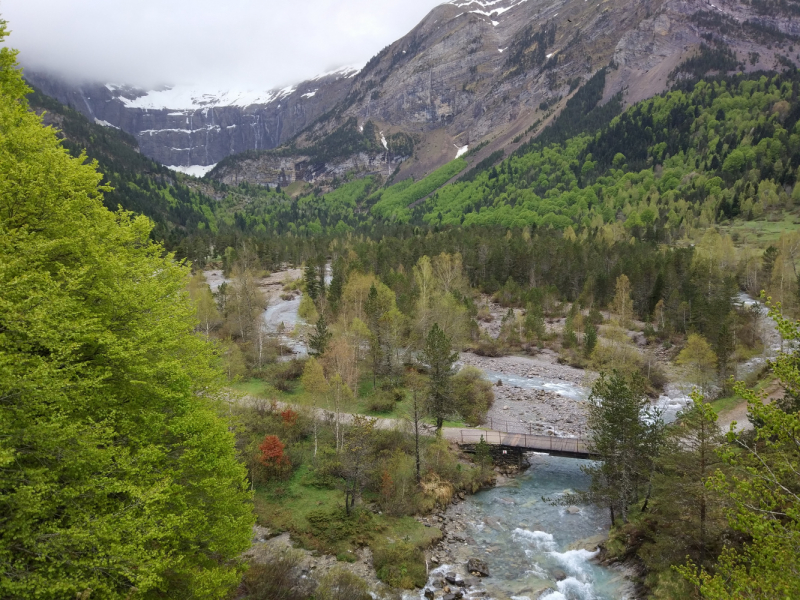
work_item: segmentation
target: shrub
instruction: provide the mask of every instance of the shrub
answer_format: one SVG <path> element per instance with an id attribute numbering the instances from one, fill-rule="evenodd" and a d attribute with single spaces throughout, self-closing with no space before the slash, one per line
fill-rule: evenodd
<path id="1" fill-rule="evenodd" d="M 364 532 L 371 532 L 373 528 L 372 523 L 372 514 L 368 511 L 357 508 L 351 510 L 348 516 L 343 508 L 337 508 L 331 509 L 321 509 L 309 511 L 306 517 L 314 536 L 329 544 L 334 544 L 354 538 L 364 538 Z M 362 543 L 369 539 L 361 539 Z"/>
<path id="2" fill-rule="evenodd" d="M 371 600 L 367 584 L 360 578 L 354 574 L 341 568 L 336 568 L 326 574 L 320 581 L 315 594 L 315 600 Z"/>
<path id="3" fill-rule="evenodd" d="M 392 393 L 383 391 L 378 391 L 371 396 L 368 402 L 367 407 L 370 412 L 383 413 L 389 413 L 394 410 L 396 402 Z"/>
<path id="4" fill-rule="evenodd" d="M 457 410 L 466 423 L 473 427 L 479 425 L 485 420 L 486 414 L 494 402 L 494 395 L 491 383 L 484 379 L 482 371 L 474 367 L 468 366 L 462 369 L 452 380 L 453 389 Z"/>
<path id="5" fill-rule="evenodd" d="M 277 390 L 284 391 L 290 391 L 292 382 L 299 380 L 302 375 L 305 364 L 304 360 L 293 359 L 285 362 L 278 363 L 273 366 L 269 375 L 270 382 Z"/>
<path id="6" fill-rule="evenodd" d="M 379 504 L 382 510 L 392 515 L 399 516 L 414 514 L 418 510 L 416 493 L 417 489 L 415 467 L 415 460 L 413 455 L 406 454 L 400 449 L 396 449 L 384 463 L 382 469 L 378 469 L 376 474 L 377 478 L 376 487 L 379 491 Z"/>
<path id="7" fill-rule="evenodd" d="M 427 583 L 427 572 L 423 553 L 421 549 L 407 542 L 398 542 L 393 544 L 386 543 L 373 548 L 373 561 L 378 577 L 388 585 L 395 588 L 408 589 L 421 588 Z"/>
<path id="8" fill-rule="evenodd" d="M 473 349 L 474 353 L 480 356 L 491 357 L 499 357 L 505 355 L 504 351 L 496 340 L 485 337 L 479 340 L 477 346 Z"/>
<path id="9" fill-rule="evenodd" d="M 246 600 L 305 600 L 310 596 L 311 590 L 308 580 L 303 578 L 301 568 L 302 556 L 298 551 L 290 550 L 268 556 L 264 564 L 253 564 L 244 576 L 242 586 Z"/>

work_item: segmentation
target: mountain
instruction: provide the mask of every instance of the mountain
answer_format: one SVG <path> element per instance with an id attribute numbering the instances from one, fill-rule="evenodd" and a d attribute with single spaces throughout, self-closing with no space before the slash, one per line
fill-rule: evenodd
<path id="1" fill-rule="evenodd" d="M 97 124 L 118 128 L 134 136 L 144 154 L 166 166 L 179 167 L 199 175 L 204 170 L 189 168 L 212 166 L 227 156 L 245 151 L 273 148 L 285 142 L 344 98 L 356 69 L 343 69 L 288 88 L 263 92 L 226 90 L 211 93 L 180 87 L 144 90 L 125 85 L 88 83 L 71 85 L 53 74 L 26 70 L 25 77 L 30 84 L 43 93 L 76 110 Z"/>
<path id="2" fill-rule="evenodd" d="M 329 182 L 349 174 L 418 179 L 479 144 L 483 146 L 468 159 L 469 166 L 511 152 L 542 131 L 565 106 L 567 101 L 603 68 L 609 66 L 598 105 L 617 97 L 624 107 L 662 92 L 685 77 L 778 68 L 800 62 L 793 44 L 800 41 L 800 2 L 796 0 L 716 0 L 712 2 L 681 0 L 473 0 L 452 0 L 433 9 L 412 31 L 377 54 L 362 70 L 338 72 L 282 90 L 262 94 L 229 92 L 204 94 L 177 89 L 146 91 L 115 85 L 71 86 L 34 72 L 26 75 L 35 86 L 100 123 L 119 127 L 136 137 L 143 153 L 168 166 L 194 167 L 198 174 L 219 163 L 210 176 L 229 184 L 287 185 L 294 181 Z"/>
<path id="3" fill-rule="evenodd" d="M 395 179 L 421 178 L 467 150 L 484 145 L 468 159 L 469 167 L 514 151 L 549 125 L 581 87 L 592 81 L 602 67 L 609 66 L 597 104 L 604 104 L 619 96 L 623 108 L 662 92 L 684 78 L 720 73 L 749 72 L 796 64 L 799 59 L 793 45 L 800 35 L 800 2 L 760 0 L 746 3 L 735 0 L 713 3 L 680 0 L 608 1 L 566 0 L 454 0 L 436 7 L 416 28 L 373 58 L 353 79 L 348 96 L 333 110 L 297 136 L 280 154 L 267 151 L 228 158 L 211 175 L 230 184 L 243 179 L 265 185 L 275 174 L 274 164 L 279 154 L 284 164 L 303 164 L 309 162 L 304 152 L 313 149 L 331 135 L 341 135 L 348 122 L 372 123 L 377 131 L 409 134 L 414 140 L 413 155 L 402 162 Z M 329 163 L 317 171 L 331 170 Z"/>
<path id="4" fill-rule="evenodd" d="M 85 153 L 90 160 L 96 160 L 104 177 L 103 183 L 114 188 L 104 194 L 104 203 L 111 210 L 123 209 L 146 215 L 154 221 L 153 237 L 172 248 L 189 232 L 200 230 L 217 230 L 215 211 L 217 200 L 186 184 L 190 179 L 168 169 L 142 154 L 134 137 L 116 128 L 98 125 L 88 120 L 80 113 L 61 104 L 50 97 L 35 90 L 27 98 L 29 107 L 38 114 L 44 114 L 44 124 L 56 128 L 63 145 L 76 157 Z"/>

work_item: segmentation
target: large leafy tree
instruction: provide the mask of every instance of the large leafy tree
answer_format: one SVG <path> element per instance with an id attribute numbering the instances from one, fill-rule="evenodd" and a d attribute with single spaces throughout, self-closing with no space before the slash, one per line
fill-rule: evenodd
<path id="1" fill-rule="evenodd" d="M 25 103 L 27 89 L 17 69 L 14 51 L 0 49 L 0 597 L 58 599 L 80 595 L 101 598 L 222 598 L 239 579 L 236 558 L 248 545 L 253 518 L 244 469 L 236 460 L 232 436 L 212 405 L 219 381 L 212 349 L 194 330 L 198 322 L 186 290 L 189 271 L 148 239 L 153 224 L 147 218 L 109 212 L 102 204 L 101 176 L 94 165 L 71 157 Z M 5 23 L 0 23 L 0 40 L 6 37 Z"/>
<path id="2" fill-rule="evenodd" d="M 800 598 L 800 452 L 800 414 L 794 410 L 786 412 L 779 403 L 764 404 L 764 397 L 739 385 L 736 391 L 748 400 L 751 421 L 758 425 L 754 436 L 738 435 L 732 431 L 728 435 L 731 443 L 720 455 L 730 468 L 716 473 L 708 485 L 726 496 L 733 506 L 728 515 L 730 525 L 750 541 L 741 548 L 730 547 L 723 551 L 712 574 L 691 563 L 681 569 L 682 574 L 699 587 L 704 598 L 725 599 Z M 790 395 L 800 389 L 799 349 L 800 335 L 800 322 L 782 318 L 779 305 L 769 312 L 791 350 L 780 354 L 772 365 L 772 370 Z"/>

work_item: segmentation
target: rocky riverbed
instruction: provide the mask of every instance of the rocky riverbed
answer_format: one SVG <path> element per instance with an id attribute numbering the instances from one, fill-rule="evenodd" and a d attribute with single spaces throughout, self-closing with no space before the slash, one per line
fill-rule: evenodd
<path id="1" fill-rule="evenodd" d="M 510 356 L 493 358 L 480 356 L 470 353 L 462 353 L 460 359 L 462 364 L 479 367 L 494 384 L 495 402 L 487 415 L 486 426 L 493 430 L 536 433 L 549 433 L 562 436 L 580 437 L 586 427 L 586 399 L 589 387 L 594 377 L 579 369 L 559 364 L 555 353 L 546 349 L 535 357 Z"/>

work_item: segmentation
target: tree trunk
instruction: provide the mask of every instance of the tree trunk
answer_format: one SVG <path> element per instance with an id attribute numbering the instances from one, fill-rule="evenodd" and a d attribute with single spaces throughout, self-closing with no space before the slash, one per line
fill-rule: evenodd
<path id="1" fill-rule="evenodd" d="M 413 390 L 414 414 L 415 443 L 416 472 L 416 480 L 418 484 L 421 482 L 420 468 L 419 433 L 419 419 L 417 397 L 417 391 Z"/>

